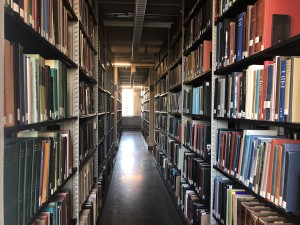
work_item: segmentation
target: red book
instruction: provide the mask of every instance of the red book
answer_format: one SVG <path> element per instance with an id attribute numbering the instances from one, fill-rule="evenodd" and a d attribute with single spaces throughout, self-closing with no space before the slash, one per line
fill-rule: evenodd
<path id="1" fill-rule="evenodd" d="M 273 14 L 282 14 L 289 15 L 291 23 L 290 26 L 290 36 L 292 37 L 300 33 L 300 5 L 298 0 L 287 0 L 283 1 L 265 0 L 259 0 L 256 4 L 257 11 L 256 23 L 257 27 L 256 28 L 257 33 L 255 39 L 255 51 L 258 52 L 264 49 L 271 47 L 272 27 L 272 18 Z"/>
<path id="2" fill-rule="evenodd" d="M 210 70 L 211 68 L 211 58 L 212 46 L 212 42 L 207 40 L 204 40 L 203 43 L 203 73 Z"/>

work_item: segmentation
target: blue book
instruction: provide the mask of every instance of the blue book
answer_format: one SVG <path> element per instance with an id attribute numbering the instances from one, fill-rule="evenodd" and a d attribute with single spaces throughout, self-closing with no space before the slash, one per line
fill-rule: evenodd
<path id="1" fill-rule="evenodd" d="M 284 106 L 285 94 L 286 76 L 286 60 L 283 60 L 281 63 L 281 70 L 280 87 L 280 91 L 279 108 L 279 122 L 284 122 Z M 277 100 L 278 102 L 278 99 Z"/>
<path id="2" fill-rule="evenodd" d="M 265 101 L 266 113 L 266 120 L 269 121 L 270 121 L 271 117 L 271 107 L 270 109 L 271 103 L 272 88 L 273 78 L 273 69 L 274 65 L 272 64 L 267 66 L 267 84 L 266 97 Z"/>
<path id="3" fill-rule="evenodd" d="M 282 149 L 285 149 L 285 174 L 284 179 L 285 179 L 284 183 L 283 204 L 283 208 L 288 212 L 296 212 L 300 210 L 300 191 L 299 193 L 300 186 L 299 182 L 300 166 L 300 144 L 284 144 Z"/>
<path id="4" fill-rule="evenodd" d="M 274 152 L 273 167 L 272 180 L 271 195 L 271 202 L 275 203 L 274 196 L 275 196 L 275 192 L 276 176 L 277 169 L 278 157 L 278 147 L 277 144 L 274 148 Z"/>
<path id="5" fill-rule="evenodd" d="M 237 36 L 237 61 L 238 61 L 242 60 L 243 48 L 243 38 L 244 22 L 244 12 L 238 15 L 238 19 Z"/>

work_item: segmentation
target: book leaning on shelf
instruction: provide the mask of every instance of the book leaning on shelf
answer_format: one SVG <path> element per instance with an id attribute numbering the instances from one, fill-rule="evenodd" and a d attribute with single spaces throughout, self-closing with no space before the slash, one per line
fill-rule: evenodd
<path id="1" fill-rule="evenodd" d="M 11 126 L 23 124 L 28 124 L 46 121 L 46 120 L 66 118 L 67 114 L 67 68 L 60 60 L 46 60 L 37 54 L 24 54 L 22 46 L 16 43 L 11 43 L 6 40 L 4 46 L 6 57 L 4 57 L 4 80 L 5 84 L 4 105 L 4 126 Z"/>
<path id="2" fill-rule="evenodd" d="M 217 160 L 217 167 L 231 176 L 236 178 L 246 186 L 272 203 L 284 209 L 288 212 L 294 212 L 299 211 L 300 207 L 298 199 L 299 195 L 298 191 L 300 186 L 297 182 L 298 176 L 300 169 L 299 163 L 300 151 L 300 140 L 290 140 L 283 136 L 277 136 L 277 132 L 272 130 L 245 130 L 219 129 L 218 137 Z"/>
<path id="3" fill-rule="evenodd" d="M 5 141 L 4 156 L 4 192 L 6 193 L 4 201 L 6 206 L 5 209 L 5 224 L 25 224 L 29 219 L 49 198 L 72 172 L 73 166 L 73 153 L 72 146 L 70 142 L 70 135 L 68 130 L 64 131 L 31 131 L 21 132 L 17 134 L 17 138 L 8 139 Z"/>
<path id="4" fill-rule="evenodd" d="M 52 1 L 47 0 L 45 1 L 40 1 L 30 0 L 24 1 L 13 0 L 9 1 L 6 1 L 6 5 L 14 11 L 19 14 L 26 24 L 31 27 L 50 43 L 66 55 L 71 56 L 72 48 L 69 47 L 70 43 L 69 38 L 70 33 L 69 28 L 69 14 L 68 10 L 64 6 L 62 0 Z"/>
<path id="5" fill-rule="evenodd" d="M 216 79 L 215 102 L 216 102 L 214 112 L 215 116 L 235 118 L 243 118 L 257 120 L 298 123 L 300 122 L 300 107 L 295 96 L 298 96 L 298 88 L 300 84 L 300 80 L 298 74 L 300 71 L 300 57 L 296 56 L 276 56 L 273 61 L 265 61 L 264 65 L 252 65 L 248 67 L 246 71 L 240 72 L 235 72 L 227 76 L 220 76 Z"/>
<path id="6" fill-rule="evenodd" d="M 279 214 L 250 194 L 234 182 L 224 177 L 220 176 L 216 176 L 214 180 L 214 193 L 213 210 L 213 214 L 220 222 L 220 224 L 224 225 L 255 224 L 262 225 L 273 224 L 277 224 L 290 225 L 294 224 L 279 215 Z"/>

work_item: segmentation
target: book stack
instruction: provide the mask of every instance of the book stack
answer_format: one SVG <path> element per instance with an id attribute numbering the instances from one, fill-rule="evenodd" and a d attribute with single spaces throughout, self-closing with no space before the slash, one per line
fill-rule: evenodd
<path id="1" fill-rule="evenodd" d="M 174 140 L 169 139 L 168 141 L 167 150 L 166 154 L 169 159 L 172 160 L 175 165 L 178 165 L 179 163 L 179 158 L 180 144 Z"/>
<path id="2" fill-rule="evenodd" d="M 6 5 L 10 7 L 14 11 L 19 14 L 22 19 L 27 25 L 31 27 L 50 43 L 66 55 L 71 56 L 72 49 L 69 46 L 69 33 L 70 33 L 68 24 L 69 18 L 68 14 L 69 14 L 68 10 L 64 6 L 62 1 L 54 1 L 51 5 L 49 1 L 11 1 L 6 1 Z"/>
<path id="3" fill-rule="evenodd" d="M 180 36 L 177 40 L 173 45 L 171 49 L 169 50 L 168 55 L 169 59 L 169 63 L 168 67 L 172 66 L 173 63 L 181 57 L 182 53 L 182 35 L 180 35 Z"/>
<path id="4" fill-rule="evenodd" d="M 166 134 L 160 134 L 159 139 L 159 146 L 160 150 L 164 152 L 165 154 L 167 151 L 167 147 L 168 139 Z"/>
<path id="5" fill-rule="evenodd" d="M 202 123 L 200 121 L 192 120 L 188 120 L 183 124 L 184 128 L 184 134 L 185 134 L 183 142 L 185 146 L 186 146 L 191 150 L 203 157 L 203 158 L 208 159 L 210 155 L 211 134 L 211 125 Z"/>
<path id="6" fill-rule="evenodd" d="M 202 2 L 201 7 L 197 13 L 191 20 L 187 26 L 185 27 L 184 38 L 184 50 L 186 50 L 190 48 L 194 42 L 198 40 L 200 36 L 204 34 L 211 26 L 212 14 L 212 2 L 208 0 L 206 0 Z"/>
<path id="7" fill-rule="evenodd" d="M 169 119 L 169 130 L 168 128 L 169 135 L 170 135 L 174 138 L 180 142 L 181 142 L 182 138 L 182 123 L 181 118 L 178 118 L 172 117 L 170 118 Z"/>
<path id="8" fill-rule="evenodd" d="M 160 97 L 159 102 L 159 106 L 160 104 L 159 108 L 161 112 L 167 112 L 168 100 L 168 96 L 166 95 L 162 97 Z"/>
<path id="9" fill-rule="evenodd" d="M 37 54 L 24 54 L 22 46 L 16 43 L 12 43 L 6 40 L 4 42 L 4 50 L 6 56 L 4 60 L 4 80 L 5 84 L 4 97 L 4 126 L 8 126 L 21 125 L 42 122 L 48 120 L 65 118 L 67 115 L 67 68 L 63 63 L 57 60 L 46 60 Z"/>
<path id="10" fill-rule="evenodd" d="M 104 93 L 98 92 L 98 113 L 106 112 L 105 111 L 105 97 L 106 93 Z"/>
<path id="11" fill-rule="evenodd" d="M 212 61 L 211 59 L 212 55 L 212 41 L 208 40 L 204 40 L 198 47 L 195 51 L 193 51 L 185 58 L 186 62 L 184 69 L 184 81 L 188 81 L 204 73 L 209 71 L 211 69 Z"/>
<path id="12" fill-rule="evenodd" d="M 187 181 L 195 190 L 202 200 L 208 203 L 210 202 L 210 173 L 211 167 L 210 169 L 210 164 L 208 163 L 203 159 L 198 156 L 194 153 L 187 150 L 184 151 L 183 162 L 183 168 L 182 172 L 183 176 Z"/>
<path id="13" fill-rule="evenodd" d="M 243 118 L 257 120 L 297 123 L 300 122 L 299 114 L 300 110 L 299 105 L 295 97 L 297 94 L 297 88 L 300 82 L 295 74 L 298 73 L 300 62 L 300 57 L 292 56 L 276 56 L 272 62 L 266 61 L 264 66 L 262 65 L 250 65 L 247 70 L 242 72 L 235 72 L 228 76 L 221 76 L 216 79 L 216 95 L 215 93 L 216 103 L 214 111 L 215 116 L 235 118 Z"/>
<path id="14" fill-rule="evenodd" d="M 99 192 L 99 188 L 97 187 L 91 190 L 85 202 L 82 206 L 82 210 L 80 213 L 79 220 L 79 224 L 82 225 L 93 225 L 97 223 L 97 219 L 99 214 L 99 206 L 100 208 L 99 201 L 99 197 L 100 199 Z"/>
<path id="15" fill-rule="evenodd" d="M 79 147 L 79 160 L 82 161 L 88 156 L 88 154 L 94 150 L 96 146 L 96 135 L 95 122 L 93 121 L 85 121 L 80 124 L 79 131 L 80 144 Z"/>
<path id="16" fill-rule="evenodd" d="M 171 113 L 181 113 L 182 109 L 181 111 L 182 103 L 182 98 L 181 91 L 179 92 L 173 93 L 169 93 L 168 98 L 168 112 Z"/>
<path id="17" fill-rule="evenodd" d="M 45 208 L 34 222 L 32 225 L 44 224 L 60 224 L 71 225 L 72 214 L 71 213 L 72 204 L 71 199 L 71 194 L 70 190 L 64 190 L 60 192 L 59 192 L 53 201 Z"/>
<path id="18" fill-rule="evenodd" d="M 167 132 L 167 124 L 168 120 L 167 119 L 167 115 L 161 115 L 160 120 L 160 124 L 159 128 L 165 132 Z"/>
<path id="19" fill-rule="evenodd" d="M 79 173 L 79 186 L 80 190 L 79 199 L 79 204 L 82 205 L 84 204 L 88 197 L 94 185 L 94 177 L 95 173 L 94 168 L 94 161 L 95 160 L 91 159 L 82 167 Z"/>
<path id="20" fill-rule="evenodd" d="M 105 118 L 103 117 L 98 117 L 98 139 L 99 141 L 102 140 L 102 139 L 105 135 Z"/>
<path id="21" fill-rule="evenodd" d="M 188 183 L 184 182 L 181 185 L 180 192 L 180 196 L 181 206 L 185 217 L 186 217 L 190 224 L 197 225 L 195 224 L 208 225 L 210 224 L 210 211 L 206 204 L 204 204 L 197 194 L 195 192 Z"/>
<path id="22" fill-rule="evenodd" d="M 261 202 L 256 198 L 248 193 L 243 189 L 241 188 L 235 183 L 227 178 L 220 176 L 216 176 L 214 182 L 214 192 L 215 194 L 213 204 L 213 213 L 214 217 L 218 220 L 220 224 L 253 224 L 265 225 L 268 224 L 277 224 L 292 225 L 292 223 L 289 223 L 286 219 L 282 217 L 265 204 Z"/>
<path id="23" fill-rule="evenodd" d="M 168 85 L 169 89 L 170 89 L 176 86 L 181 84 L 182 82 L 182 66 L 181 64 L 177 64 L 179 65 L 177 66 L 173 69 L 169 71 L 168 78 Z"/>
<path id="24" fill-rule="evenodd" d="M 80 94 L 79 98 L 80 110 L 80 115 L 87 115 L 95 113 L 94 106 L 94 98 L 93 85 L 87 83 L 83 81 L 81 81 L 80 84 L 80 89 L 79 94 Z"/>
<path id="25" fill-rule="evenodd" d="M 275 44 L 294 36 L 300 33 L 300 29 L 297 22 L 300 21 L 300 17 L 299 13 L 300 7 L 295 0 L 289 0 L 285 3 L 281 2 L 276 2 L 276 4 L 271 0 L 259 0 L 253 5 L 248 5 L 247 10 L 237 15 L 235 19 L 229 18 L 225 18 L 224 21 L 220 21 L 217 25 L 217 69 L 221 68 L 243 59 L 270 47 Z M 224 4 L 219 11 L 221 15 L 224 8 Z M 222 0 L 218 3 L 225 1 Z"/>
<path id="26" fill-rule="evenodd" d="M 210 115 L 211 111 L 211 100 L 210 96 L 211 88 L 211 83 L 207 81 L 201 85 L 197 87 L 187 88 L 183 91 L 183 113 L 189 114 L 200 115 Z"/>
<path id="27" fill-rule="evenodd" d="M 26 223 L 50 197 L 63 183 L 72 173 L 73 165 L 73 154 L 72 147 L 70 143 L 70 130 L 64 131 L 29 131 L 19 132 L 16 138 L 10 139 L 6 139 L 4 149 L 4 193 L 5 191 L 4 204 L 7 206 L 4 211 L 6 224 Z"/>
<path id="28" fill-rule="evenodd" d="M 290 140 L 283 136 L 277 136 L 277 131 L 267 130 L 240 130 L 220 129 L 218 135 L 217 162 L 216 166 L 221 170 L 233 177 L 237 178 L 243 184 L 272 203 L 284 209 L 288 212 L 294 212 L 299 211 L 300 207 L 299 203 L 297 199 L 299 186 L 297 182 L 297 177 L 300 170 L 298 161 L 300 157 L 300 140 Z"/>

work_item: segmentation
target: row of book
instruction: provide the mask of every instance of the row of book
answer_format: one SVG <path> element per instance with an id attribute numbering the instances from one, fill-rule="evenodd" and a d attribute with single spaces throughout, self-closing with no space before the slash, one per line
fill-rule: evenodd
<path id="1" fill-rule="evenodd" d="M 212 41 L 208 40 L 204 40 L 203 43 L 200 44 L 196 50 L 191 52 L 185 59 L 184 76 L 184 81 L 188 81 L 210 70 L 211 69 L 212 61 Z"/>
<path id="2" fill-rule="evenodd" d="M 144 120 L 142 120 L 141 123 L 143 128 L 149 133 L 149 123 Z"/>
<path id="3" fill-rule="evenodd" d="M 100 196 L 99 187 L 95 187 L 97 188 L 93 188 L 90 192 L 89 195 L 86 200 L 82 207 L 82 211 L 80 212 L 79 219 L 79 225 L 93 225 L 97 224 L 97 219 L 99 215 L 99 209 L 100 205 L 99 204 L 99 200 Z"/>
<path id="4" fill-rule="evenodd" d="M 179 165 L 179 160 L 180 156 L 179 158 L 180 152 L 180 143 L 179 143 L 176 141 L 172 139 L 169 139 L 167 145 L 167 149 L 166 154 L 169 159 L 173 161 L 172 162 L 176 165 Z"/>
<path id="5" fill-rule="evenodd" d="M 294 96 L 297 96 L 297 89 L 300 82 L 297 78 L 296 74 L 300 71 L 300 57 L 290 57 L 276 56 L 274 59 L 274 63 L 270 62 L 265 62 L 265 65 L 250 65 L 247 70 L 242 72 L 235 72 L 228 76 L 223 76 L 216 79 L 215 107 L 214 112 L 216 116 L 236 118 L 243 118 L 257 120 L 261 120 L 283 122 L 290 122 L 295 123 L 300 122 L 300 118 L 299 114 L 300 110 L 297 100 Z"/>
<path id="6" fill-rule="evenodd" d="M 166 95 L 162 97 L 160 97 L 155 99 L 155 103 L 154 108 L 155 106 L 155 111 L 167 112 L 168 102 L 168 96 Z"/>
<path id="7" fill-rule="evenodd" d="M 58 225 L 71 225 L 71 221 L 72 217 L 71 211 L 72 207 L 71 194 L 70 190 L 66 189 L 58 193 L 52 202 L 48 205 L 34 221 L 33 225 L 49 224 Z M 23 223 L 19 223 L 17 224 L 21 224 Z"/>
<path id="8" fill-rule="evenodd" d="M 187 87 L 183 92 L 183 113 L 198 115 L 210 115 L 211 113 L 211 84 L 209 81 L 205 81 L 203 84 L 197 87 L 193 87 L 191 88 Z"/>
<path id="9" fill-rule="evenodd" d="M 67 116 L 67 68 L 63 63 L 57 60 L 45 60 L 40 55 L 34 54 L 24 54 L 22 46 L 16 43 L 11 43 L 5 39 L 4 44 L 4 50 L 6 57 L 4 57 L 4 81 L 5 85 L 4 94 L 4 126 L 12 126 L 22 124 L 30 124 L 52 119 L 59 119 Z"/>
<path id="10" fill-rule="evenodd" d="M 144 119 L 148 121 L 149 121 L 149 112 L 147 111 L 145 111 L 141 113 L 142 119 Z"/>
<path id="11" fill-rule="evenodd" d="M 180 142 L 181 142 L 182 138 L 182 122 L 181 118 L 179 118 L 173 117 L 169 118 L 169 127 L 168 131 L 171 136 Z"/>
<path id="12" fill-rule="evenodd" d="M 286 3 L 280 2 L 275 3 L 271 0 L 259 0 L 253 5 L 248 5 L 246 12 L 243 12 L 237 15 L 236 19 L 227 18 L 217 24 L 217 69 L 221 68 L 241 60 L 276 44 L 300 33 L 300 29 L 297 21 L 300 21 L 300 16 L 298 12 L 300 8 L 296 0 L 288 0 Z"/>
<path id="13" fill-rule="evenodd" d="M 142 110 L 149 110 L 150 108 L 150 102 L 146 102 L 142 104 Z"/>
<path id="14" fill-rule="evenodd" d="M 207 124 L 204 123 L 199 121 L 193 120 L 188 120 L 183 123 L 184 134 L 185 134 L 183 142 L 185 146 L 199 155 L 207 160 L 210 156 L 211 133 L 211 125 L 207 123 Z"/>
<path id="15" fill-rule="evenodd" d="M 169 71 L 168 78 L 168 85 L 169 89 L 170 89 L 175 86 L 180 85 L 182 82 L 182 64 L 178 64 L 178 66 L 177 66 L 173 69 Z"/>
<path id="16" fill-rule="evenodd" d="M 168 67 L 172 66 L 173 63 L 181 57 L 182 53 L 182 36 L 181 34 L 173 45 L 171 49 L 170 49 L 168 53 L 169 63 Z"/>
<path id="17" fill-rule="evenodd" d="M 191 186 L 193 186 L 196 192 L 200 197 L 202 200 L 208 203 L 210 202 L 210 173 L 211 169 L 210 164 L 201 158 L 196 154 L 185 149 L 184 153 L 183 164 L 183 168 L 182 173 L 184 177 Z"/>
<path id="18" fill-rule="evenodd" d="M 219 220 L 220 224 L 225 225 L 233 224 L 231 225 L 248 224 L 267 225 L 276 224 L 291 225 L 294 223 L 291 223 L 274 211 L 269 207 L 247 192 L 242 188 L 234 182 L 224 177 L 220 176 L 216 176 L 214 182 L 214 192 L 213 211 L 213 215 Z"/>
<path id="19" fill-rule="evenodd" d="M 95 32 L 94 23 L 92 15 L 92 13 L 95 13 L 89 10 L 88 4 L 86 0 L 79 0 L 79 18 L 82 25 L 86 33 L 93 44 L 95 43 Z M 93 4 L 92 7 L 94 6 Z"/>
<path id="20" fill-rule="evenodd" d="M 186 50 L 191 47 L 192 44 L 204 33 L 205 33 L 212 24 L 212 2 L 208 0 L 204 0 L 201 5 L 198 13 L 193 17 L 189 23 L 185 28 L 184 50 L 185 49 Z"/>
<path id="21" fill-rule="evenodd" d="M 160 122 L 159 117 L 160 119 L 160 114 L 159 113 L 155 113 L 154 118 L 154 123 L 155 127 L 159 128 L 160 124 L 159 126 L 159 120 Z"/>
<path id="22" fill-rule="evenodd" d="M 297 181 L 300 168 L 299 164 L 300 154 L 300 140 L 290 140 L 283 136 L 277 136 L 277 131 L 271 130 L 241 130 L 219 129 L 218 134 L 217 161 L 217 166 L 222 170 L 241 181 L 244 185 L 274 204 L 284 209 L 288 212 L 294 212 L 299 211 L 300 207 L 298 199 L 299 195 L 298 191 L 300 187 Z"/>
<path id="23" fill-rule="evenodd" d="M 86 115 L 95 113 L 94 106 L 94 98 L 93 85 L 87 83 L 83 81 L 81 81 L 79 85 L 79 99 L 80 115 Z"/>
<path id="24" fill-rule="evenodd" d="M 166 152 L 167 152 L 167 150 L 168 138 L 166 134 L 162 134 L 162 132 L 159 137 L 159 147 L 161 151 Z"/>
<path id="25" fill-rule="evenodd" d="M 155 96 L 165 94 L 167 91 L 167 81 L 166 79 L 162 79 L 156 84 L 155 89 Z"/>
<path id="26" fill-rule="evenodd" d="M 5 210 L 4 208 L 5 219 L 12 222 L 7 224 L 25 224 L 49 198 L 72 172 L 73 166 L 73 155 L 72 146 L 70 142 L 70 137 L 69 130 L 63 131 L 31 131 L 21 132 L 17 134 L 17 138 L 8 139 L 5 141 L 4 154 L 4 190 L 5 194 L 4 198 Z"/>
<path id="27" fill-rule="evenodd" d="M 105 135 L 105 117 L 103 116 L 99 117 L 98 118 L 98 140 L 100 141 Z"/>
<path id="28" fill-rule="evenodd" d="M 95 176 L 94 165 L 94 158 L 91 158 L 88 163 L 84 165 L 84 166 L 79 173 L 79 191 L 80 189 L 79 198 L 79 203 L 82 207 L 88 198 L 90 193 L 90 192 L 93 188 L 95 182 L 94 181 Z"/>
<path id="29" fill-rule="evenodd" d="M 92 77 L 95 77 L 95 54 L 91 46 L 90 46 L 88 41 L 85 37 L 82 31 L 80 29 L 79 34 L 79 53 L 80 51 L 79 58 L 80 66 L 83 71 L 87 74 Z"/>
<path id="30" fill-rule="evenodd" d="M 107 93 L 106 95 L 106 93 L 98 92 L 98 113 L 99 113 L 105 112 L 106 108 L 105 110 L 106 101 L 105 101 Z"/>
<path id="31" fill-rule="evenodd" d="M 48 0 L 44 1 L 36 1 L 32 0 L 22 1 L 10 1 L 6 0 L 6 5 L 10 7 L 14 11 L 19 14 L 26 24 L 31 27 L 49 42 L 66 55 L 71 56 L 72 51 L 69 47 L 70 42 L 69 37 L 69 25 L 68 23 L 69 19 L 68 15 L 69 13 L 67 9 L 65 8 L 62 0 L 54 1 L 53 2 Z"/>
<path id="32" fill-rule="evenodd" d="M 167 115 L 165 114 L 161 115 L 160 117 L 159 126 L 160 124 L 159 128 L 165 132 L 167 132 L 167 127 L 168 129 L 167 125 L 168 119 L 167 120 Z"/>
<path id="33" fill-rule="evenodd" d="M 171 113 L 180 113 L 182 112 L 181 108 L 182 104 L 182 93 L 181 91 L 179 92 L 174 93 L 170 92 L 168 96 L 168 112 Z"/>
<path id="34" fill-rule="evenodd" d="M 181 174 L 177 167 L 168 159 L 164 153 L 160 151 L 156 151 L 155 159 L 157 163 L 161 169 L 164 176 L 171 188 L 174 193 L 175 197 L 177 198 L 180 203 L 184 215 L 191 225 L 195 225 L 199 224 L 204 225 L 210 225 L 210 216 L 209 209 L 206 204 L 205 205 L 188 182 L 186 182 L 181 176 Z"/>
<path id="35" fill-rule="evenodd" d="M 93 121 L 88 121 L 80 123 L 79 132 L 80 143 L 79 148 L 79 159 L 80 161 L 84 160 L 91 151 L 94 150 L 97 144 L 96 141 L 96 135 L 95 122 Z"/>
<path id="36" fill-rule="evenodd" d="M 166 72 L 168 68 L 167 69 L 168 63 L 168 58 L 166 53 L 164 58 L 163 58 L 154 72 L 154 75 L 155 81 L 159 79 L 162 75 L 162 74 Z"/>

